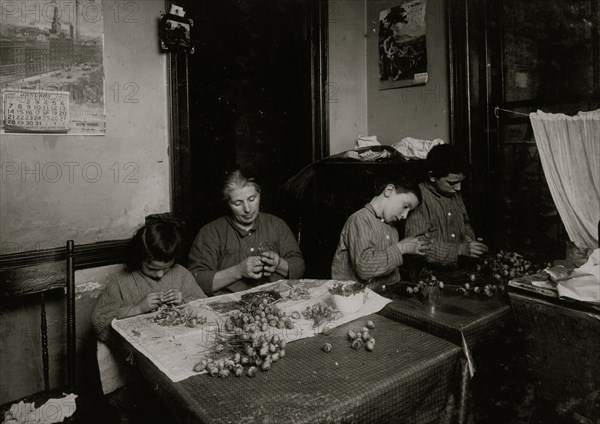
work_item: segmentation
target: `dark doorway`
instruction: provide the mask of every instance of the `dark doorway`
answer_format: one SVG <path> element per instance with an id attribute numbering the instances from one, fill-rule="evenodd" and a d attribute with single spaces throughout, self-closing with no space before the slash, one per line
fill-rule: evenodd
<path id="1" fill-rule="evenodd" d="M 171 61 L 173 87 L 177 87 L 179 96 L 174 98 L 174 108 L 179 108 L 174 141 L 174 210 L 183 215 L 188 225 L 188 233 L 195 233 L 200 227 L 224 212 L 220 192 L 223 179 L 227 172 L 240 167 L 256 177 L 262 188 L 262 210 L 283 217 L 295 232 L 297 215 L 281 190 L 282 184 L 304 166 L 326 155 L 324 132 L 326 110 L 321 99 L 326 73 L 326 2 L 305 0 L 239 0 L 233 1 L 199 0 L 185 2 L 186 16 L 194 20 L 192 39 L 196 53 Z M 180 113 L 186 106 L 188 115 Z"/>

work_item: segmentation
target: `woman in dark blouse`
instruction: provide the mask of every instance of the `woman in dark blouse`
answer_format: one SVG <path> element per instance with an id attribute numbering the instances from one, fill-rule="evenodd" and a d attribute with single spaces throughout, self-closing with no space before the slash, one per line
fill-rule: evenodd
<path id="1" fill-rule="evenodd" d="M 302 277 L 305 268 L 304 261 L 297 242 L 287 224 L 280 218 L 260 211 L 260 186 L 251 178 L 247 178 L 238 169 L 228 176 L 223 189 L 224 197 L 230 210 L 230 214 L 219 218 L 201 228 L 192 246 L 189 256 L 189 269 L 195 277 L 196 281 L 207 295 L 220 294 L 245 290 L 257 285 L 282 279 L 297 279 Z"/>

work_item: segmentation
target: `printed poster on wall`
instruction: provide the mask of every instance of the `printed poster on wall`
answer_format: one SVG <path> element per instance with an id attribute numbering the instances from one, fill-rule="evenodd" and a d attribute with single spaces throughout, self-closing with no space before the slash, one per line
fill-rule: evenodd
<path id="1" fill-rule="evenodd" d="M 104 135 L 106 130 L 103 54 L 103 17 L 102 2 L 93 0 L 26 0 L 18 1 L 0 0 L 0 85 L 1 89 L 0 118 L 0 134 L 54 134 L 77 135 Z"/>
<path id="2" fill-rule="evenodd" d="M 426 84 L 428 78 L 427 67 L 426 38 L 426 25 L 425 21 L 426 5 L 426 0 L 403 1 L 400 5 L 380 12 L 379 19 L 379 89 L 386 89 Z"/>

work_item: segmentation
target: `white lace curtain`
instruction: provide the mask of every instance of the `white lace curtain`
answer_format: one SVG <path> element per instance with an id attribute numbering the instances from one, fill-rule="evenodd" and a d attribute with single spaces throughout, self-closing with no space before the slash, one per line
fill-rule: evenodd
<path id="1" fill-rule="evenodd" d="M 600 109 L 592 112 L 579 112 L 575 117 L 562 114 L 550 114 L 539 111 L 529 114 L 545 175 L 552 196 L 571 241 L 581 248 L 598 248 L 598 222 L 600 218 Z"/>

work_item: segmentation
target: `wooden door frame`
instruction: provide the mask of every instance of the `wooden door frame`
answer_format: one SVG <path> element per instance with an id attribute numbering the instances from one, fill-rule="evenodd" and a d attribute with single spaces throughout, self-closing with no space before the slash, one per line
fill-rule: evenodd
<path id="1" fill-rule="evenodd" d="M 490 189 L 498 179 L 495 174 L 499 169 L 500 154 L 496 132 L 496 123 L 493 109 L 501 93 L 495 69 L 502 69 L 502 65 L 488 48 L 488 41 L 498 33 L 497 28 L 492 28 L 489 17 L 492 3 L 485 0 L 449 0 L 447 7 L 449 68 L 450 118 L 450 133 L 451 141 L 467 159 L 470 165 L 464 197 L 466 202 L 470 204 L 471 218 L 476 228 L 485 233 L 485 226 L 496 220 L 494 215 L 499 210 L 495 204 L 498 200 Z"/>
<path id="2" fill-rule="evenodd" d="M 168 60 L 168 81 L 170 125 L 170 146 L 169 153 L 171 157 L 171 210 L 176 213 L 186 214 L 190 212 L 189 208 L 192 203 L 191 172 L 191 152 L 189 122 L 190 122 L 189 89 L 190 79 L 188 58 L 186 53 L 170 52 Z M 313 162 L 329 155 L 329 113 L 326 91 L 328 84 L 328 0 L 306 0 L 306 9 L 305 35 L 311 39 L 311 89 L 312 121 L 311 158 Z M 166 5 L 167 9 L 171 2 L 167 0 Z"/>

